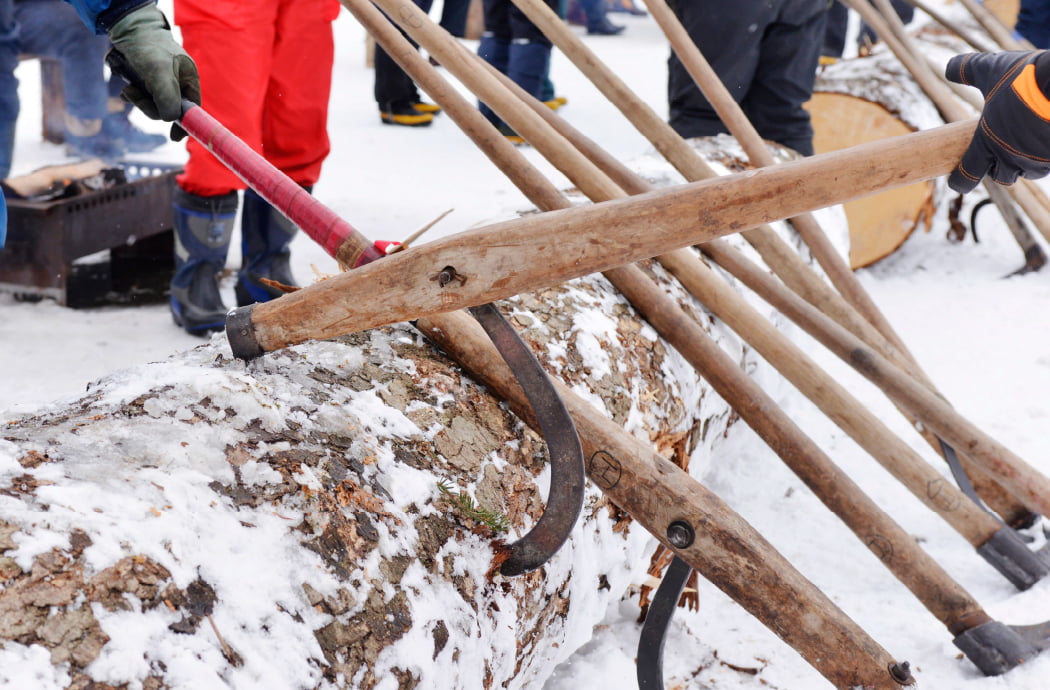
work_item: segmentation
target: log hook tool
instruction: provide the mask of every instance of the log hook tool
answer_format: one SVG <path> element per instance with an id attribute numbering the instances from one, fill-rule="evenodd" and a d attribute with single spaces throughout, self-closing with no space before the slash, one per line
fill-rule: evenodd
<path id="1" fill-rule="evenodd" d="M 548 449 L 551 463 L 550 489 L 545 510 L 533 528 L 519 540 L 501 549 L 500 573 L 509 576 L 518 575 L 540 567 L 555 554 L 569 536 L 582 510 L 585 474 L 582 448 L 572 418 L 549 378 L 531 351 L 493 303 L 487 303 L 468 310 L 485 331 L 514 375 L 532 407 Z M 306 233 L 343 266 L 354 269 L 386 256 L 389 247 L 371 241 L 270 163 L 198 105 L 183 99 L 179 125 L 251 188 Z M 255 304 L 231 310 L 227 316 L 226 334 L 235 357 L 250 361 L 264 353 L 253 334 L 252 311 Z M 122 54 L 112 49 L 105 58 L 112 70 L 131 84 L 142 84 Z M 442 287 L 461 279 L 452 267 L 446 267 L 436 277 Z"/>

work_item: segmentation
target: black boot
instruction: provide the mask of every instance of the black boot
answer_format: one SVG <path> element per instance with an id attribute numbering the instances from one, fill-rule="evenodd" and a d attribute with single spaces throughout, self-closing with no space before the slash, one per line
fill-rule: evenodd
<path id="1" fill-rule="evenodd" d="M 202 335 L 224 328 L 227 309 L 219 292 L 218 277 L 225 265 L 238 204 L 237 191 L 214 197 L 204 197 L 187 193 L 176 187 L 174 198 L 176 271 L 171 281 L 170 294 L 170 308 L 175 323 L 191 334 Z"/>

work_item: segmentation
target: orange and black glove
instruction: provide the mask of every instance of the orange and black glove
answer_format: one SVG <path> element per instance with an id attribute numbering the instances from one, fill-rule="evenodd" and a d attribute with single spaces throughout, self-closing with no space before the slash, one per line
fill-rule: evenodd
<path id="1" fill-rule="evenodd" d="M 954 56 L 948 63 L 944 74 L 953 82 L 977 87 L 985 97 L 985 105 L 976 131 L 959 164 L 948 178 L 949 187 L 960 193 L 970 192 L 986 174 L 1000 184 L 1013 184 L 1020 175 L 1027 178 L 1040 178 L 1050 173 L 1050 101 L 1045 94 L 1050 88 L 1050 51 L 1012 51 L 995 53 L 972 53 Z"/>

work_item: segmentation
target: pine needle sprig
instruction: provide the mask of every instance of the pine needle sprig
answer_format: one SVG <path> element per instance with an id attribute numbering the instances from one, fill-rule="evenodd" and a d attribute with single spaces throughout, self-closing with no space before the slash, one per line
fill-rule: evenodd
<path id="1" fill-rule="evenodd" d="M 497 533 L 504 533 L 508 531 L 510 526 L 509 520 L 506 515 L 477 505 L 474 499 L 467 493 L 454 490 L 454 486 L 446 480 L 441 480 L 436 484 L 439 490 L 450 502 L 457 511 L 464 517 L 485 525 Z"/>

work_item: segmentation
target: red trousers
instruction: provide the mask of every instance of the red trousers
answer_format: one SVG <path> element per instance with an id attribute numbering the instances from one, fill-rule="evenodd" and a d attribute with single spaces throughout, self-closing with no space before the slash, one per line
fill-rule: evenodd
<path id="1" fill-rule="evenodd" d="M 174 0 L 174 20 L 181 30 L 183 47 L 196 63 L 200 75 L 203 107 L 215 118 L 300 185 L 313 185 L 319 178 L 321 167 L 330 149 L 326 125 L 334 55 L 332 24 L 341 7 L 336 0 Z M 188 142 L 189 159 L 184 172 L 176 179 L 184 191 L 203 196 L 214 196 L 245 188 L 245 184 L 192 138 Z"/>

